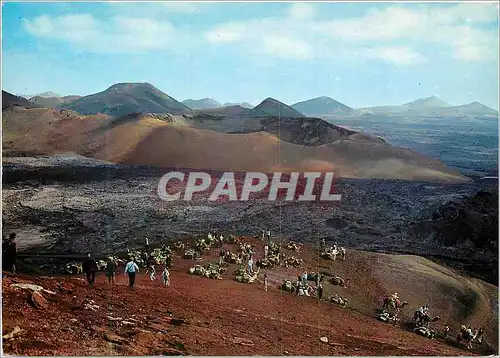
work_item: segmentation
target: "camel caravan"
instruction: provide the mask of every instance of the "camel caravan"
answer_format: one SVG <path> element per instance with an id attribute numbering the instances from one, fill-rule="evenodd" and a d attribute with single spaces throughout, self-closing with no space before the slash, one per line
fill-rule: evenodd
<path id="1" fill-rule="evenodd" d="M 430 328 L 431 323 L 437 322 L 441 319 L 440 316 L 430 316 L 428 305 L 424 305 L 415 311 L 411 322 L 413 326 L 413 332 L 422 336 L 432 339 L 438 338 L 438 337 L 447 339 L 450 328 L 448 326 L 444 326 L 444 330 L 441 332 Z M 385 322 L 394 324 L 399 321 L 398 315 L 403 308 L 409 305 L 408 301 L 402 301 L 399 297 L 397 293 L 395 293 L 383 299 L 382 312 L 378 314 L 378 319 Z M 456 338 L 456 343 L 459 345 L 464 343 L 467 349 L 472 349 L 472 343 L 475 342 L 481 344 L 484 332 L 483 328 L 474 330 L 469 326 L 462 325 Z"/>

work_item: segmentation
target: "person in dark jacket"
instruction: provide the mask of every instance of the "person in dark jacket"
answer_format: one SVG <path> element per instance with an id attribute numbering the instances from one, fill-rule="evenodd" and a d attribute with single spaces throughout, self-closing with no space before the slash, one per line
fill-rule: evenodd
<path id="1" fill-rule="evenodd" d="M 317 292 L 318 290 L 318 296 L 319 300 L 321 300 L 323 295 L 323 287 L 321 283 L 318 286 Z"/>
<path id="2" fill-rule="evenodd" d="M 115 281 L 115 274 L 117 269 L 117 265 L 115 261 L 112 257 L 108 257 L 107 261 L 106 262 L 106 274 L 108 281 L 108 283 L 114 283 Z"/>
<path id="3" fill-rule="evenodd" d="M 17 247 L 15 242 L 16 234 L 11 232 L 8 239 L 4 239 L 2 245 L 2 255 L 3 269 L 7 271 L 15 273 L 15 267 L 17 252 Z"/>
<path id="4" fill-rule="evenodd" d="M 82 263 L 82 270 L 86 275 L 86 277 L 90 287 L 94 286 L 95 280 L 96 272 L 98 269 L 97 264 L 95 260 L 90 253 L 89 253 L 86 260 Z"/>

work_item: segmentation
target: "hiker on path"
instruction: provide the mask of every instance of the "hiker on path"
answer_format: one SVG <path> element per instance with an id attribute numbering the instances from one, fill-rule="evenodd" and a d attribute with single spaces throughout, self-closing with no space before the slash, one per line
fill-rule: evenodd
<path id="1" fill-rule="evenodd" d="M 306 271 L 305 271 L 302 276 L 302 282 L 304 286 L 307 286 L 307 278 L 308 276 Z"/>
<path id="2" fill-rule="evenodd" d="M 82 270 L 86 275 L 87 281 L 90 287 L 93 287 L 95 280 L 96 272 L 98 271 L 98 267 L 96 262 L 94 258 L 92 257 L 91 253 L 87 253 L 87 258 L 82 264 Z"/>
<path id="3" fill-rule="evenodd" d="M 320 300 L 322 299 L 323 291 L 323 287 L 321 283 L 318 286 L 318 291 L 317 289 L 319 301 Z"/>
<path id="4" fill-rule="evenodd" d="M 262 230 L 262 241 L 266 240 L 265 239 L 265 230 Z"/>
<path id="5" fill-rule="evenodd" d="M 168 255 L 167 255 L 165 259 L 165 264 L 163 265 L 167 268 L 170 268 L 171 266 L 172 258 L 170 254 Z"/>
<path id="6" fill-rule="evenodd" d="M 16 271 L 16 266 L 17 246 L 15 242 L 16 235 L 15 233 L 11 233 L 8 238 L 2 242 L 2 257 L 3 269 L 10 272 L 15 273 Z"/>
<path id="7" fill-rule="evenodd" d="M 130 261 L 126 264 L 124 272 L 124 274 L 129 276 L 129 287 L 133 287 L 133 286 L 135 282 L 136 274 L 139 273 L 139 268 L 135 262 L 134 263 L 134 259 L 130 259 Z"/>
<path id="8" fill-rule="evenodd" d="M 321 278 L 319 271 L 316 275 L 315 280 L 316 287 L 319 287 L 321 279 Z"/>
<path id="9" fill-rule="evenodd" d="M 248 273 L 251 275 L 253 275 L 253 260 L 251 255 L 248 262 Z"/>
<path id="10" fill-rule="evenodd" d="M 268 279 L 267 274 L 264 274 L 264 291 L 266 291 L 267 293 L 268 287 Z"/>
<path id="11" fill-rule="evenodd" d="M 222 264 L 224 260 L 225 253 L 223 248 L 221 248 L 219 254 L 219 266 L 222 265 Z"/>
<path id="12" fill-rule="evenodd" d="M 151 261 L 146 272 L 147 273 L 149 272 L 151 282 L 152 281 L 154 281 L 156 277 L 155 278 L 156 273 L 155 266 L 153 261 Z"/>
<path id="13" fill-rule="evenodd" d="M 114 285 L 115 279 L 115 274 L 117 269 L 117 265 L 114 259 L 111 256 L 107 258 L 106 265 L 106 274 L 108 281 L 108 283 L 113 283 Z"/>
<path id="14" fill-rule="evenodd" d="M 162 273 L 162 280 L 165 287 L 168 287 L 170 284 L 170 274 L 167 268 L 165 267 Z"/>
<path id="15" fill-rule="evenodd" d="M 267 239 L 270 240 L 271 238 L 271 231 L 269 230 L 267 230 Z"/>
<path id="16" fill-rule="evenodd" d="M 264 247 L 264 259 L 267 259 L 269 248 L 270 247 L 266 244 Z"/>

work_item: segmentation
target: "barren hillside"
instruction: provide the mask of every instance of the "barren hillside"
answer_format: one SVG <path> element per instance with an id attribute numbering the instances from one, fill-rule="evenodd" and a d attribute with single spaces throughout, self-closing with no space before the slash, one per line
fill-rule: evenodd
<path id="1" fill-rule="evenodd" d="M 151 116 L 128 116 L 120 118 L 86 117 L 71 112 L 37 109 L 23 112 L 5 111 L 3 127 L 4 132 L 3 145 L 6 152 L 57 153 L 74 153 L 98 159 L 128 164 L 148 164 L 162 166 L 221 170 L 273 172 L 278 171 L 335 171 L 337 176 L 351 178 L 371 178 L 417 180 L 447 182 L 461 182 L 469 180 L 438 161 L 408 150 L 391 146 L 381 141 L 365 141 L 345 139 L 351 132 L 338 127 L 325 132 L 333 135 L 321 141 L 323 131 L 319 128 L 309 133 L 307 129 L 310 125 L 307 121 L 297 122 L 297 126 L 284 127 L 292 130 L 287 134 L 286 130 L 282 133 L 277 119 L 268 119 L 265 125 L 269 132 L 230 134 L 176 125 L 174 120 Z M 307 143 L 310 133 L 315 142 L 335 141 L 318 147 L 292 144 L 295 138 L 301 143 Z M 282 141 L 275 136 L 277 131 L 281 135 Z"/>
<path id="2" fill-rule="evenodd" d="M 435 356 L 472 354 L 452 342 L 461 323 L 486 327 L 485 340 L 481 345 L 476 344 L 473 352 L 491 354 L 498 343 L 496 323 L 498 316 L 495 303 L 499 299 L 495 288 L 480 281 L 468 279 L 419 257 L 383 255 L 348 250 L 346 261 L 327 261 L 319 259 L 315 250 L 306 244 L 300 253 L 287 251 L 287 255 L 304 258 L 305 264 L 300 268 L 279 268 L 260 272 L 260 279 L 265 272 L 269 275 L 270 289 L 264 293 L 262 283 L 246 284 L 235 282 L 233 272 L 237 266 L 231 265 L 221 281 L 190 275 L 186 271 L 196 262 L 174 256 L 170 287 L 163 288 L 158 277 L 153 283 L 141 270 L 135 289 L 130 291 L 120 268 L 115 285 L 107 284 L 103 275 L 98 275 L 96 287 L 89 290 L 81 278 L 65 276 L 51 277 L 46 276 L 6 275 L 3 281 L 3 310 L 4 334 L 12 332 L 17 325 L 20 330 L 12 339 L 4 340 L 4 352 L 8 354 L 43 355 L 49 354 L 72 355 L 141 355 L 164 354 L 227 355 L 430 355 Z M 325 290 L 322 302 L 315 297 L 300 297 L 277 289 L 284 279 L 293 279 L 305 270 L 351 278 L 349 285 L 345 288 L 324 281 Z M 442 320 L 431 324 L 431 328 L 441 332 L 445 324 L 451 327 L 449 338 L 433 340 L 416 335 L 408 326 L 413 310 L 428 302 L 432 315 L 441 315 Z M 395 326 L 376 320 L 376 311 L 385 295 L 395 291 L 411 304 L 401 312 L 401 322 Z M 38 308 L 30 303 L 30 290 L 11 287 L 15 283 L 32 283 L 52 292 L 40 292 L 46 300 L 38 300 Z M 339 294 L 350 302 L 346 309 L 324 300 L 332 294 Z M 201 264 L 216 260 L 217 252 L 216 248 L 205 255 Z M 263 244 L 255 239 L 245 238 L 257 247 L 257 257 L 263 255 Z M 226 249 L 237 250 L 237 245 L 225 245 Z M 471 296 L 475 298 L 475 304 L 470 305 Z M 319 341 L 326 336 L 327 342 Z"/>

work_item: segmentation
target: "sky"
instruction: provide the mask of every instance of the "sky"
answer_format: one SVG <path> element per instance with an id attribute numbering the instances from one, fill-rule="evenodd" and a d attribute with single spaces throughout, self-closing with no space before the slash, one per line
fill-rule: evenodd
<path id="1" fill-rule="evenodd" d="M 118 82 L 148 82 L 178 100 L 210 97 L 222 103 L 247 101 L 255 105 L 269 96 L 289 104 L 321 96 L 328 96 L 354 108 L 382 105 L 396 105 L 433 95 L 455 106 L 478 101 L 498 111 L 498 68 L 499 64 L 498 3 L 307 3 L 229 3 L 183 2 L 22 3 L 2 3 L 2 88 L 12 93 L 30 95 L 51 91 L 61 95 L 85 95 L 102 91 Z"/>

